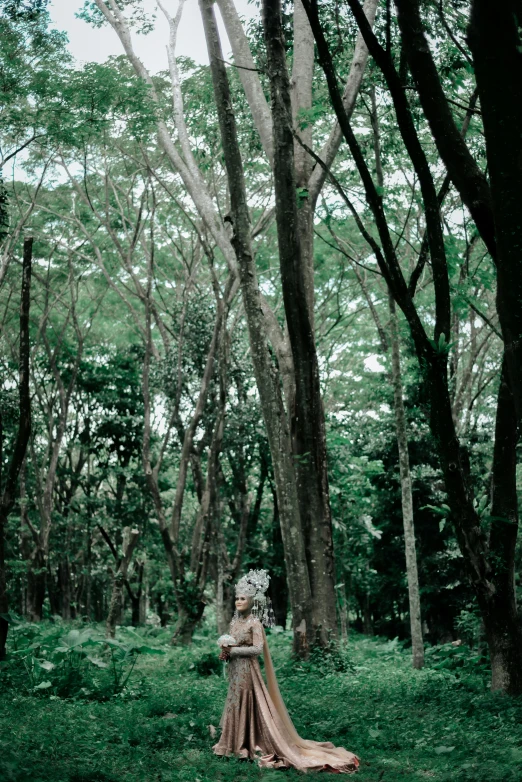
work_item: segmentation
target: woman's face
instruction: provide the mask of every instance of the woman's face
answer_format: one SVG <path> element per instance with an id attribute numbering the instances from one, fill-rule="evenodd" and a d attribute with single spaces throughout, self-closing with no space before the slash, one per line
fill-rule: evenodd
<path id="1" fill-rule="evenodd" d="M 250 600 L 247 596 L 243 595 L 238 595 L 236 598 L 235 605 L 238 612 L 243 613 L 247 612 L 250 608 Z"/>

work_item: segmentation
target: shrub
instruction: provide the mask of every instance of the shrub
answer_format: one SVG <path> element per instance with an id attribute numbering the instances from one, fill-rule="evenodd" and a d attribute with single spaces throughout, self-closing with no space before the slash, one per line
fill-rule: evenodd
<path id="1" fill-rule="evenodd" d="M 94 628 L 80 629 L 73 628 L 64 634 L 61 627 L 49 629 L 47 625 L 28 625 L 20 622 L 14 629 L 12 642 L 14 647 L 7 662 L 2 663 L 0 678 L 4 688 L 14 687 L 20 691 L 36 696 L 53 696 L 63 698 L 85 697 L 97 700 L 105 699 L 123 692 L 129 681 L 139 655 L 144 654 L 164 654 L 163 650 L 153 648 L 142 643 L 128 642 L 100 637 Z"/>

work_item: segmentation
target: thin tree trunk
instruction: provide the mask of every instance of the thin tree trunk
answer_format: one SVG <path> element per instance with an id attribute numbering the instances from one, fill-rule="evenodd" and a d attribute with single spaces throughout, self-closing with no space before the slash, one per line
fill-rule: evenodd
<path id="1" fill-rule="evenodd" d="M 285 629 L 287 621 L 289 592 L 286 571 L 284 561 L 284 550 L 281 532 L 277 499 L 277 494 L 274 486 L 273 493 L 273 497 L 274 513 L 272 525 L 272 533 L 273 563 L 270 582 L 270 595 L 273 607 L 275 617 L 276 625 L 281 626 Z"/>
<path id="2" fill-rule="evenodd" d="M 124 583 L 127 578 L 128 570 L 135 549 L 139 538 L 139 530 L 126 527 L 123 532 L 122 555 L 114 576 L 112 591 L 108 614 L 106 624 L 106 633 L 107 637 L 114 638 L 115 634 L 116 624 L 121 619 L 123 590 Z"/>
<path id="3" fill-rule="evenodd" d="M 388 294 L 390 317 L 390 341 L 384 332 L 371 298 L 361 277 L 359 270 L 355 267 L 355 272 L 368 303 L 380 338 L 382 350 L 386 353 L 391 344 L 391 378 L 394 394 L 394 410 L 399 458 L 399 463 L 406 566 L 409 602 L 410 627 L 412 643 L 412 660 L 414 668 L 419 669 L 424 666 L 424 652 L 419 585 L 415 539 L 412 490 L 406 419 L 404 407 L 400 357 L 400 345 L 398 321 L 395 301 L 389 289 Z M 376 179 L 379 188 L 384 189 L 384 180 L 381 153 L 381 143 L 375 91 L 372 86 L 371 95 L 371 120 L 373 132 Z"/>
<path id="4" fill-rule="evenodd" d="M 369 636 L 373 636 L 374 632 L 373 627 L 370 600 L 370 592 L 368 588 L 363 595 L 362 604 L 363 633 Z"/>
<path id="5" fill-rule="evenodd" d="M 224 572 L 223 561 L 219 547 L 217 557 L 218 557 L 217 568 L 216 591 L 216 600 L 215 602 L 216 608 L 217 630 L 219 635 L 226 633 L 229 625 L 230 619 L 227 615 L 225 610 L 224 579 Z"/>
<path id="6" fill-rule="evenodd" d="M 424 665 L 424 646 L 423 642 L 420 597 L 414 525 L 412 489 L 408 447 L 407 428 L 403 397 L 403 393 L 400 360 L 400 347 L 397 315 L 395 302 L 390 293 L 389 298 L 390 320 L 392 379 L 394 395 L 394 408 L 399 456 L 399 462 L 406 565 L 406 571 L 408 587 L 410 624 L 412 647 L 413 667 L 420 670 Z"/>
<path id="7" fill-rule="evenodd" d="M 67 556 L 59 563 L 58 574 L 58 583 L 61 601 L 61 615 L 64 620 L 70 620 L 72 617 L 71 581 L 70 564 Z"/>
<path id="8" fill-rule="evenodd" d="M 138 563 L 138 583 L 136 593 L 129 589 L 127 589 L 127 593 L 131 601 L 132 609 L 132 614 L 131 623 L 134 628 L 144 623 L 143 618 L 143 608 L 144 602 L 143 597 L 143 586 L 144 564 L 144 560 Z"/>
<path id="9" fill-rule="evenodd" d="M 345 580 L 348 574 L 345 572 L 343 582 L 340 586 L 338 591 L 339 593 L 339 610 L 341 630 L 341 640 L 345 643 L 347 643 L 349 634 L 349 620 L 348 597 Z"/>

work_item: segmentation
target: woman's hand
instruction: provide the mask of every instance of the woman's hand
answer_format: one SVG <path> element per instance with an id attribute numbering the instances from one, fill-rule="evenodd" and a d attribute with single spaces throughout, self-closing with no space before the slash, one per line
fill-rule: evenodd
<path id="1" fill-rule="evenodd" d="M 221 652 L 219 656 L 219 660 L 226 661 L 230 660 L 230 649 L 227 647 L 222 647 Z"/>

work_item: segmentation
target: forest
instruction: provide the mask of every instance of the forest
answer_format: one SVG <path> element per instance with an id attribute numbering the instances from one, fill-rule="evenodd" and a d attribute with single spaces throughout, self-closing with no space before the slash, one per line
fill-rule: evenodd
<path id="1" fill-rule="evenodd" d="M 359 755 L 361 781 L 519 782 L 522 777 L 522 546 L 518 535 L 522 389 L 522 5 L 516 0 L 254 0 L 247 19 L 238 0 L 85 0 L 76 16 L 95 30 L 112 29 L 117 53 L 102 63 L 76 60 L 65 33 L 52 23 L 48 0 L 0 0 L 0 779 L 9 782 L 179 782 L 274 779 L 283 772 L 211 755 L 228 685 L 215 639 L 227 631 L 234 611 L 234 584 L 250 569 L 267 569 L 276 626 L 267 633 L 282 691 L 302 735 L 348 747 Z M 176 54 L 185 6 L 198 5 L 209 64 Z M 138 53 L 138 42 L 158 28 L 164 32 L 164 70 L 152 72 Z"/>

